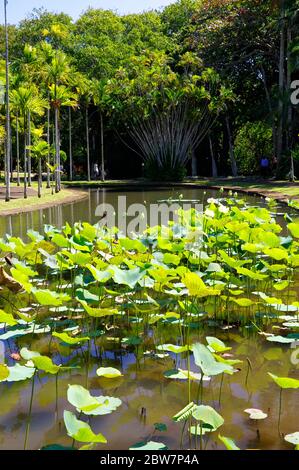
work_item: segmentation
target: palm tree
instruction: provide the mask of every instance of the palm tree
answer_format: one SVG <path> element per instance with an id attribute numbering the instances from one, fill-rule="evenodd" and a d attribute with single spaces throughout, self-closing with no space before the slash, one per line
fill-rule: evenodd
<path id="1" fill-rule="evenodd" d="M 11 101 L 14 107 L 20 110 L 20 115 L 22 116 L 23 124 L 24 152 L 24 198 L 27 199 L 27 143 L 27 132 L 29 124 L 28 120 L 28 116 L 37 115 L 42 116 L 47 105 L 46 101 L 38 96 L 36 90 L 34 86 L 25 87 L 21 85 L 20 87 L 12 91 L 10 97 L 11 97 Z"/>
<path id="2" fill-rule="evenodd" d="M 87 178 L 89 182 L 91 179 L 91 174 L 90 155 L 89 122 L 89 106 L 91 101 L 92 95 L 92 82 L 85 77 L 81 76 L 78 86 L 78 92 L 81 96 L 82 100 L 85 110 L 85 119 L 86 141 L 86 145 L 87 167 Z"/>
<path id="3" fill-rule="evenodd" d="M 10 111 L 9 88 L 9 50 L 8 35 L 7 12 L 7 7 L 8 1 L 4 0 L 4 7 L 5 29 L 5 60 L 6 68 L 5 66 L 6 88 L 6 147 L 5 164 L 6 186 L 6 194 L 5 198 L 6 202 L 10 202 L 10 158 L 11 144 L 10 121 Z"/>
<path id="4" fill-rule="evenodd" d="M 43 41 L 38 44 L 37 49 L 37 59 L 39 67 L 39 77 L 41 80 L 41 88 L 44 96 L 46 96 L 49 103 L 47 111 L 47 140 L 49 151 L 47 158 L 47 188 L 51 188 L 51 180 L 50 159 L 51 153 L 50 149 L 51 145 L 50 145 L 51 113 L 50 100 L 49 91 L 49 87 L 52 82 L 51 77 L 44 73 L 44 66 L 45 62 L 49 66 L 51 63 L 55 54 L 55 52 L 52 46 L 49 42 Z"/>
<path id="5" fill-rule="evenodd" d="M 94 103 L 98 108 L 100 120 L 100 124 L 101 156 L 101 177 L 102 181 L 105 181 L 105 165 L 104 142 L 104 119 L 103 119 L 105 108 L 105 101 L 107 97 L 106 94 L 106 88 L 104 80 L 94 81 L 92 89 L 93 93 L 93 97 Z"/>
<path id="6" fill-rule="evenodd" d="M 45 79 L 50 85 L 50 96 L 51 104 L 54 110 L 55 128 L 55 163 L 58 167 L 56 171 L 55 180 L 55 192 L 60 192 L 60 147 L 59 124 L 59 113 L 61 106 L 67 106 L 67 104 L 61 104 L 68 102 L 66 95 L 67 95 L 67 89 L 64 84 L 68 83 L 69 77 L 71 70 L 67 56 L 61 51 L 57 50 L 49 63 L 47 63 L 43 69 L 43 75 Z M 72 104 L 68 106 L 72 106 L 74 101 L 70 100 Z"/>
<path id="7" fill-rule="evenodd" d="M 21 78 L 22 82 L 31 83 L 34 78 L 36 82 L 37 80 L 39 67 L 38 66 L 38 60 L 37 49 L 28 44 L 25 44 L 23 52 L 21 59 L 17 60 L 15 64 L 15 69 Z M 28 186 L 31 186 L 31 153 L 30 149 L 31 143 L 31 120 L 30 109 L 28 112 Z"/>
<path id="8" fill-rule="evenodd" d="M 33 156 L 38 160 L 38 197 L 41 198 L 42 178 L 42 163 L 44 159 L 48 156 L 49 152 L 49 147 L 48 143 L 44 140 L 43 139 L 39 139 L 34 142 L 34 143 L 30 148 L 31 151 Z"/>
<path id="9" fill-rule="evenodd" d="M 55 164 L 57 167 L 55 179 L 55 193 L 59 192 L 61 189 L 61 175 L 60 154 L 61 156 L 60 147 L 60 111 L 61 107 L 69 106 L 70 107 L 75 107 L 77 103 L 75 94 L 71 92 L 68 88 L 63 85 L 57 85 L 53 84 L 50 88 L 50 94 L 51 104 L 54 109 L 55 121 Z"/>

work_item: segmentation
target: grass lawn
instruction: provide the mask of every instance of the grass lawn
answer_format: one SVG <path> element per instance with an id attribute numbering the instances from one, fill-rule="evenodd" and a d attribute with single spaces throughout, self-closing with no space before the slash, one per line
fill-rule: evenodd
<path id="1" fill-rule="evenodd" d="M 182 183 L 152 183 L 148 181 L 140 179 L 134 180 L 108 180 L 104 182 L 98 181 L 82 181 L 64 182 L 64 186 L 85 188 L 92 187 L 105 187 L 113 189 L 113 187 L 138 186 L 172 186 L 188 184 L 189 185 L 199 185 L 205 187 L 222 187 L 236 189 L 240 188 L 249 192 L 254 192 L 269 193 L 269 197 L 273 192 L 273 197 L 279 193 L 282 196 L 299 199 L 299 183 L 292 183 L 285 181 L 275 181 L 269 180 L 265 181 L 251 178 L 219 178 L 215 179 L 211 178 L 205 178 L 201 179 L 187 179 Z"/>

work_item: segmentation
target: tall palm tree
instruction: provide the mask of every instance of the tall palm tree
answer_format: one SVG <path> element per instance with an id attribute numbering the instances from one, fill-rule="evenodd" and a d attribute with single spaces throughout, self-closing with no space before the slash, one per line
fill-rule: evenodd
<path id="1" fill-rule="evenodd" d="M 55 53 L 49 64 L 48 62 L 43 69 L 43 75 L 45 79 L 50 85 L 50 96 L 51 104 L 54 110 L 55 130 L 55 164 L 58 165 L 55 176 L 55 192 L 60 192 L 60 150 L 59 113 L 61 106 L 65 106 L 61 102 L 67 103 L 66 93 L 67 95 L 67 89 L 65 86 L 68 82 L 71 69 L 68 58 L 62 51 L 56 50 Z"/>
<path id="2" fill-rule="evenodd" d="M 75 94 L 69 90 L 66 86 L 62 85 L 57 85 L 53 84 L 50 88 L 50 94 L 51 104 L 54 109 L 55 123 L 55 165 L 57 166 L 55 178 L 55 193 L 59 192 L 61 189 L 61 170 L 60 157 L 61 153 L 60 148 L 60 112 L 61 108 L 66 106 L 71 107 L 75 107 L 77 103 Z"/>
<path id="3" fill-rule="evenodd" d="M 6 148 L 5 162 L 6 188 L 6 193 L 5 198 L 6 202 L 10 202 L 10 159 L 11 143 L 10 120 L 10 111 L 9 88 L 9 50 L 8 35 L 7 12 L 7 7 L 8 1 L 4 0 L 4 7 L 5 29 L 5 64 L 6 64 L 5 68 L 6 86 Z"/>
<path id="4" fill-rule="evenodd" d="M 93 96 L 93 100 L 98 109 L 100 120 L 100 130 L 101 152 L 101 177 L 102 181 L 105 181 L 105 165 L 104 142 L 104 119 L 105 105 L 107 97 L 106 90 L 106 84 L 104 80 L 95 81 L 94 80 L 92 90 Z"/>
<path id="5" fill-rule="evenodd" d="M 40 140 L 35 140 L 34 144 L 30 147 L 31 152 L 34 158 L 38 159 L 38 197 L 41 198 L 42 178 L 42 164 L 46 157 L 48 156 L 49 152 L 49 147 L 48 143 L 44 140 L 42 139 L 38 139 Z"/>
<path id="6" fill-rule="evenodd" d="M 27 199 L 27 153 L 28 151 L 27 146 L 28 142 L 27 141 L 28 135 L 27 133 L 29 124 L 28 119 L 28 115 L 32 116 L 35 115 L 41 116 L 44 114 L 44 110 L 47 106 L 47 101 L 38 96 L 35 86 L 27 86 L 29 87 L 20 86 L 20 87 L 12 91 L 10 95 L 12 105 L 16 108 L 20 110 L 20 114 L 22 117 L 22 121 L 24 145 L 24 164 L 23 162 L 24 170 L 24 198 Z"/>
<path id="7" fill-rule="evenodd" d="M 90 153 L 90 149 L 89 126 L 89 108 L 93 94 L 92 86 L 93 86 L 92 82 L 87 78 L 81 74 L 76 73 L 74 78 L 77 82 L 77 92 L 81 99 L 81 101 L 85 110 L 85 119 L 86 141 L 86 146 L 87 168 L 87 178 L 89 182 L 91 179 L 91 174 Z"/>
<path id="8" fill-rule="evenodd" d="M 55 51 L 50 43 L 45 41 L 43 41 L 38 44 L 37 49 L 37 58 L 39 69 L 40 87 L 44 96 L 46 96 L 49 104 L 47 111 L 47 140 L 49 151 L 47 158 L 47 188 L 51 188 L 51 172 L 50 168 L 51 150 L 50 152 L 51 142 L 50 132 L 51 126 L 51 110 L 50 103 L 49 86 L 51 85 L 52 81 L 51 77 L 44 73 L 44 65 L 46 64 L 50 65 L 55 55 Z"/>
<path id="9" fill-rule="evenodd" d="M 38 82 L 38 73 L 39 67 L 38 60 L 37 49 L 28 44 L 25 44 L 21 58 L 14 64 L 15 71 L 20 75 L 22 82 L 30 83 L 33 81 Z M 30 148 L 31 144 L 31 120 L 30 109 L 28 112 L 28 186 L 31 186 L 32 181 L 31 180 L 31 152 Z"/>

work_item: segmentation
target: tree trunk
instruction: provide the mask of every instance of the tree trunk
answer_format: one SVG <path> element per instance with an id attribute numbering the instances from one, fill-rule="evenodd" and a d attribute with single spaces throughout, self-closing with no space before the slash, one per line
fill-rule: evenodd
<path id="1" fill-rule="evenodd" d="M 197 172 L 198 174 L 197 167 L 197 161 L 194 150 L 192 150 L 191 164 L 192 170 L 192 177 L 197 177 Z"/>
<path id="2" fill-rule="evenodd" d="M 17 186 L 20 186 L 20 154 L 19 135 L 19 120 L 18 111 L 16 114 L 16 143 L 17 161 Z"/>
<path id="3" fill-rule="evenodd" d="M 41 198 L 42 179 L 42 171 L 41 158 L 39 158 L 38 163 L 38 197 Z"/>
<path id="4" fill-rule="evenodd" d="M 291 150 L 292 144 L 292 104 L 290 98 L 288 102 L 287 117 L 287 121 L 286 144 L 286 149 L 289 154 L 290 151 L 290 181 L 295 182 L 294 166 L 294 162 L 293 155 Z M 291 90 L 291 71 L 290 60 L 291 62 L 290 46 L 292 39 L 292 32 L 290 26 L 287 29 L 287 85 L 286 83 L 287 90 Z"/>
<path id="5" fill-rule="evenodd" d="M 100 116 L 101 134 L 101 177 L 102 181 L 105 181 L 105 164 L 104 145 L 104 128 L 103 117 L 102 112 L 100 112 Z"/>
<path id="6" fill-rule="evenodd" d="M 72 120 L 71 111 L 71 107 L 69 107 L 69 173 L 70 181 L 73 181 L 73 164 L 72 147 Z"/>
<path id="7" fill-rule="evenodd" d="M 90 153 L 89 134 L 89 121 L 88 110 L 88 106 L 86 106 L 86 110 L 85 115 L 86 119 L 86 142 L 87 160 L 87 178 L 89 182 L 91 180 L 90 161 Z"/>
<path id="8" fill-rule="evenodd" d="M 10 117 L 9 84 L 9 47 L 8 36 L 7 13 L 7 0 L 4 0 L 4 5 L 5 27 L 5 56 L 6 90 L 6 141 L 5 169 L 6 189 L 5 198 L 6 202 L 10 202 L 10 162 L 11 140 Z"/>
<path id="9" fill-rule="evenodd" d="M 58 109 L 56 105 L 55 107 L 55 164 L 56 168 L 55 173 L 55 193 L 58 193 L 60 190 L 60 151 L 59 132 L 58 111 Z"/>
<path id="10" fill-rule="evenodd" d="M 47 160 L 47 164 L 50 165 L 50 107 L 48 107 L 47 112 L 47 137 L 48 151 Z M 51 177 L 50 173 L 50 169 L 47 165 L 47 188 L 48 190 L 51 186 L 51 180 L 50 182 Z M 50 101 L 49 99 L 48 97 L 48 101 Z"/>
<path id="11" fill-rule="evenodd" d="M 213 145 L 212 140 L 210 135 L 210 133 L 208 139 L 209 139 L 210 155 L 211 153 L 212 168 L 212 174 L 213 178 L 217 178 L 218 176 L 218 171 L 216 161 L 215 159 Z"/>
<path id="12" fill-rule="evenodd" d="M 31 187 L 31 182 L 32 184 L 31 177 L 31 151 L 32 150 L 28 149 L 28 186 Z M 30 148 L 31 144 L 31 114 L 29 110 L 28 115 L 28 145 Z"/>
<path id="13" fill-rule="evenodd" d="M 270 93 L 267 84 L 267 80 L 264 68 L 265 67 L 261 66 L 262 79 L 266 96 L 269 111 L 270 117 L 271 115 L 272 127 L 272 146 L 273 146 L 272 150 L 273 156 L 276 156 L 276 148 L 277 150 L 276 143 L 276 134 L 277 130 L 276 128 L 275 119 L 273 111 L 273 107 L 271 101 Z"/>
<path id="14" fill-rule="evenodd" d="M 24 198 L 27 199 L 27 145 L 26 138 L 27 134 L 26 129 L 26 115 L 24 112 Z"/>
<path id="15" fill-rule="evenodd" d="M 232 135 L 229 120 L 228 115 L 226 115 L 226 124 L 228 137 L 229 149 L 230 159 L 232 172 L 232 176 L 237 177 L 238 175 L 238 171 L 236 162 L 234 154 L 234 148 Z"/>
<path id="16" fill-rule="evenodd" d="M 283 117 L 284 109 L 283 96 L 284 92 L 285 72 L 285 21 L 284 17 L 285 13 L 285 0 L 281 0 L 281 16 L 280 43 L 279 66 L 279 92 L 278 115 L 279 124 L 278 122 L 277 137 L 277 171 L 276 176 L 278 176 L 281 162 L 283 146 Z"/>

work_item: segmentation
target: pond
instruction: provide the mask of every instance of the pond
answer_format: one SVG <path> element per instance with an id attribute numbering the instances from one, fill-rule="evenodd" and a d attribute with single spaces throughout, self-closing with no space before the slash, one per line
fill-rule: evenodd
<path id="1" fill-rule="evenodd" d="M 152 231 L 135 242 L 127 238 L 109 238 L 105 230 L 75 223 L 80 221 L 94 224 L 100 220 L 95 208 L 104 202 L 117 208 L 117 193 L 91 190 L 86 201 L 7 218 L 0 221 L 0 233 L 20 237 L 26 244 L 15 238 L 1 241 L 2 257 L 9 255 L 12 266 L 0 294 L 0 362 L 8 364 L 0 369 L 0 449 L 38 449 L 53 445 L 79 448 L 85 445 L 100 449 L 127 449 L 139 443 L 149 448 L 190 449 L 225 449 L 218 435 L 231 438 L 240 449 L 293 449 L 297 435 L 287 442 L 284 437 L 298 432 L 299 358 L 296 354 L 296 341 L 299 337 L 298 305 L 299 226 L 297 222 L 298 215 L 285 206 L 268 205 L 259 198 L 235 198 L 211 191 L 183 189 L 125 193 L 127 205 L 139 203 L 146 206 L 168 199 L 203 203 L 205 214 L 198 214 L 199 229 L 196 240 L 190 236 L 195 229 L 173 229 L 169 239 Z M 29 229 L 42 233 L 44 224 L 48 225 L 45 234 L 26 236 Z M 190 403 L 190 413 L 177 414 Z M 280 384 L 276 376 L 294 381 Z"/>
<path id="2" fill-rule="evenodd" d="M 96 208 L 103 203 L 110 204 L 117 208 L 118 196 L 126 196 L 127 207 L 133 204 L 144 204 L 148 206 L 158 201 L 170 198 L 177 199 L 182 195 L 184 199 L 192 201 L 197 200 L 205 204 L 208 198 L 219 196 L 219 192 L 213 190 L 187 189 L 183 188 L 181 189 L 172 189 L 150 190 L 138 191 L 134 190 L 120 193 L 115 191 L 101 190 L 92 189 L 87 192 L 88 196 L 85 200 L 69 204 L 56 206 L 21 214 L 4 217 L 0 217 L 0 236 L 7 234 L 18 236 L 25 239 L 29 229 L 36 230 L 42 232 L 44 224 L 50 224 L 61 227 L 67 222 L 71 225 L 79 221 L 86 221 L 94 224 L 98 222 L 99 218 L 96 214 Z M 249 200 L 252 204 L 264 206 L 264 198 L 249 196 L 244 196 L 245 200 Z M 285 205 L 279 205 L 277 209 L 280 215 L 284 213 L 288 210 Z"/>

